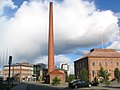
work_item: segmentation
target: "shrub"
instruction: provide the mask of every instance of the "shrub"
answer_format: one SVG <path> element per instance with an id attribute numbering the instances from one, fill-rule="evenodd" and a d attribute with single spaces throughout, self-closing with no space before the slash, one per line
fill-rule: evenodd
<path id="1" fill-rule="evenodd" d="M 57 76 L 54 78 L 53 77 L 52 84 L 52 85 L 56 85 L 60 84 L 60 80 L 61 81 Z"/>
<path id="2" fill-rule="evenodd" d="M 74 80 L 75 79 L 75 75 L 69 75 L 68 78 L 68 80 L 66 81 L 70 82 Z"/>

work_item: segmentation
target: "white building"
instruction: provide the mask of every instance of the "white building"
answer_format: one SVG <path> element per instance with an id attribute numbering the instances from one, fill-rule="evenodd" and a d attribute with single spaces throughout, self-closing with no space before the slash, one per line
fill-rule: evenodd
<path id="1" fill-rule="evenodd" d="M 20 81 L 28 81 L 32 80 L 33 71 L 33 67 L 28 63 L 24 63 L 26 62 L 22 63 L 18 63 L 11 65 L 10 71 L 11 69 L 10 77 L 14 77 L 15 80 Z M 4 66 L 4 79 L 7 79 L 9 71 L 9 66 L 7 65 L 8 66 Z"/>
<path id="2" fill-rule="evenodd" d="M 67 71 L 68 77 L 70 73 L 69 65 L 66 63 L 61 63 L 60 65 L 60 69 L 63 69 Z"/>

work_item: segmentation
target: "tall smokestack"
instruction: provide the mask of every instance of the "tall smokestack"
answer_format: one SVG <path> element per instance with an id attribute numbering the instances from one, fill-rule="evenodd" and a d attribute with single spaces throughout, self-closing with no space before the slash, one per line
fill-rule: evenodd
<path id="1" fill-rule="evenodd" d="M 49 37 L 48 41 L 49 39 L 48 44 L 48 73 L 49 73 L 55 69 L 54 66 L 54 38 L 53 25 L 53 2 L 50 2 L 50 6 L 49 15 Z"/>

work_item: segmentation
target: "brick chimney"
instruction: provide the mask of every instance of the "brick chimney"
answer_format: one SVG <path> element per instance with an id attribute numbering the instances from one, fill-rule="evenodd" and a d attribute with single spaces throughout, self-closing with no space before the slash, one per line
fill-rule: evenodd
<path id="1" fill-rule="evenodd" d="M 48 73 L 52 72 L 55 68 L 54 67 L 54 38 L 53 25 L 53 2 L 50 2 L 50 6 L 49 15 L 49 34 L 48 41 L 49 39 L 48 44 Z"/>

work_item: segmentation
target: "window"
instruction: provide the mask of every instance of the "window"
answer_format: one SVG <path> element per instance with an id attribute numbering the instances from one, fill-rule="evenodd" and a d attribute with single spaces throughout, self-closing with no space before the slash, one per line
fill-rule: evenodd
<path id="1" fill-rule="evenodd" d="M 80 64 L 80 69 L 81 67 L 81 62 Z"/>
<path id="2" fill-rule="evenodd" d="M 96 74 L 96 70 L 93 70 L 92 73 L 93 78 Z"/>
<path id="3" fill-rule="evenodd" d="M 108 66 L 108 64 L 109 63 L 105 62 L 105 66 Z"/>
<path id="4" fill-rule="evenodd" d="M 78 81 L 78 83 L 81 83 L 81 81 Z"/>
<path id="5" fill-rule="evenodd" d="M 96 63 L 95 62 L 91 63 L 94 65 L 92 66 L 96 66 Z"/>
<path id="6" fill-rule="evenodd" d="M 79 62 L 77 65 L 77 68 L 79 68 Z"/>
<path id="7" fill-rule="evenodd" d="M 84 62 L 82 63 L 83 65 L 84 68 Z"/>
<path id="8" fill-rule="evenodd" d="M 119 66 L 119 62 L 116 62 L 116 65 Z"/>
<path id="9" fill-rule="evenodd" d="M 101 62 L 99 62 L 99 66 L 102 66 Z"/>

